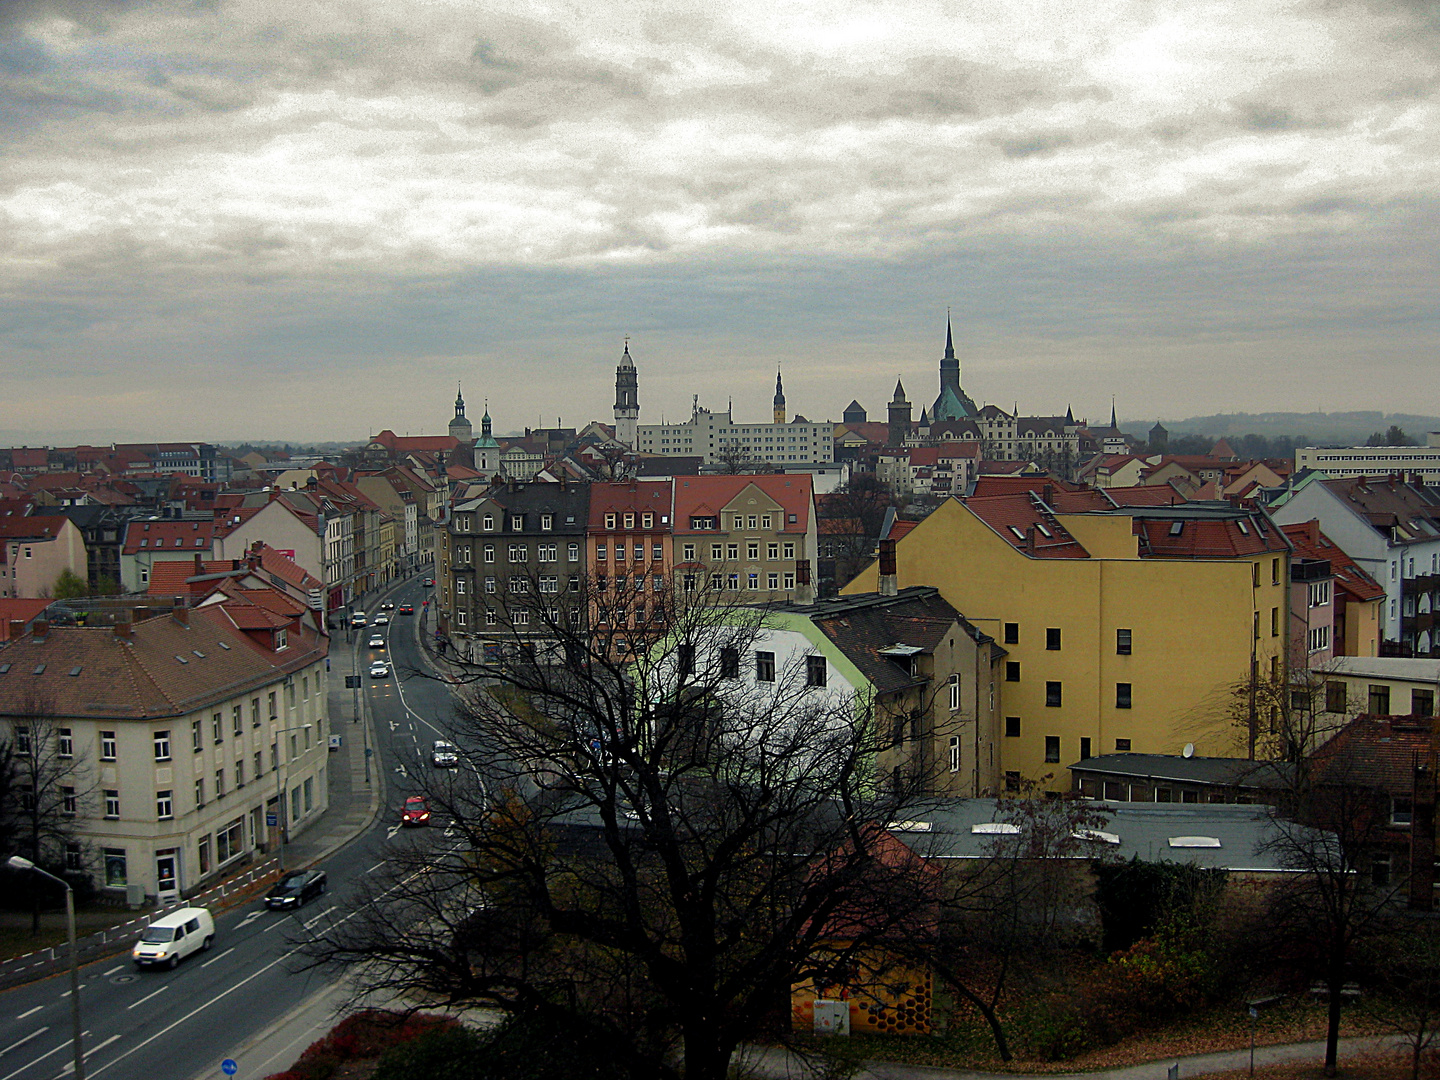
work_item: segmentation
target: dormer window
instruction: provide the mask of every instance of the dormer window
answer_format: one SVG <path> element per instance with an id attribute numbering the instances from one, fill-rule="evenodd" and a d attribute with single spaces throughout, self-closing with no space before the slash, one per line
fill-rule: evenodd
<path id="1" fill-rule="evenodd" d="M 275 631 L 274 639 L 275 643 L 275 651 L 282 651 L 288 647 L 288 631 L 284 628 L 280 628 Z"/>
<path id="2" fill-rule="evenodd" d="M 550 531 L 553 527 L 553 514 L 541 514 L 541 529 L 544 531 Z"/>
<path id="3" fill-rule="evenodd" d="M 615 530 L 617 519 L 617 515 L 613 513 L 606 513 L 604 519 L 604 527 L 608 530 Z"/>
<path id="4" fill-rule="evenodd" d="M 648 530 L 653 527 L 654 519 L 654 515 L 651 513 L 646 513 L 642 515 L 642 528 Z"/>
<path id="5" fill-rule="evenodd" d="M 482 519 L 483 531 L 494 531 L 494 516 L 491 514 L 485 514 Z"/>
<path id="6" fill-rule="evenodd" d="M 627 530 L 633 530 L 635 523 L 635 517 L 634 513 L 625 513 L 623 517 L 624 527 Z"/>
<path id="7" fill-rule="evenodd" d="M 511 515 L 511 530 L 514 532 L 521 532 L 524 528 L 524 514 Z"/>

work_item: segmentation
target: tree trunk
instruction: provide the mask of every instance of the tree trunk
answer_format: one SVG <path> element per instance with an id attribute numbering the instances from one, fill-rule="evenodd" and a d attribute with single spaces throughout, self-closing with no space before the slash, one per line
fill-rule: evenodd
<path id="1" fill-rule="evenodd" d="M 727 1080 L 732 1052 L 728 1046 L 723 1045 L 717 1033 L 701 1022 L 684 1031 L 683 1038 L 684 1062 L 684 1075 L 687 1080 Z"/>
<path id="2" fill-rule="evenodd" d="M 1324 1073 L 1327 1078 L 1337 1076 L 1338 1062 L 1338 1043 L 1341 1015 L 1342 992 L 1344 984 L 1344 975 L 1343 970 L 1337 972 L 1332 970 L 1327 980 L 1329 994 Z"/>
<path id="3" fill-rule="evenodd" d="M 967 987 L 944 965 L 937 963 L 933 965 L 937 973 L 955 990 L 980 1011 L 990 1027 L 999 1057 L 1003 1061 L 1010 1061 L 1012 1057 L 1004 1030 L 996 1012 L 987 1002 Z"/>

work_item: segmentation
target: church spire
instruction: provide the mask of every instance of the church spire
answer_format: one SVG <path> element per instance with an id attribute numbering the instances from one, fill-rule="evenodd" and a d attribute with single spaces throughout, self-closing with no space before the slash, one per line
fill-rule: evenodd
<path id="1" fill-rule="evenodd" d="M 1110 420 L 1110 428 L 1113 430 L 1118 430 L 1118 426 L 1116 413 L 1115 400 L 1114 396 L 1112 394 L 1112 412 Z"/>
<path id="2" fill-rule="evenodd" d="M 455 402 L 455 412 L 457 417 L 463 417 L 465 412 L 465 406 L 461 389 L 461 385 L 457 380 L 457 396 Z"/>
<path id="3" fill-rule="evenodd" d="M 775 424 L 782 424 L 786 423 L 787 410 L 786 401 L 783 390 L 783 386 L 780 368 L 777 364 L 776 392 L 773 401 L 773 418 Z"/>

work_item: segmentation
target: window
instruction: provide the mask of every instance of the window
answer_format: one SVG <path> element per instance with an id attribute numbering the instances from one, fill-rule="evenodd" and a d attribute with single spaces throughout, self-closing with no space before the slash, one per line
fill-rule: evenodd
<path id="1" fill-rule="evenodd" d="M 1408 797 L 1391 796 L 1391 824 L 1399 826 L 1408 826 L 1412 824 L 1413 812 L 1412 800 Z"/>
<path id="2" fill-rule="evenodd" d="M 509 592 L 513 594 L 523 594 L 529 592 L 529 579 L 521 577 L 513 577 L 509 579 Z"/>
<path id="3" fill-rule="evenodd" d="M 606 530 L 613 530 L 616 528 L 617 516 L 615 513 L 606 513 L 604 516 L 604 526 Z"/>
<path id="4" fill-rule="evenodd" d="M 1007 661 L 1005 667 L 1005 681 L 1010 682 L 1018 682 L 1022 680 L 1020 674 L 1021 668 L 1020 661 Z"/>
<path id="5" fill-rule="evenodd" d="M 793 591 L 795 587 L 795 578 L 796 576 L 794 572 L 786 572 L 782 574 L 783 588 L 786 591 Z"/>
<path id="6" fill-rule="evenodd" d="M 558 544 L 541 544 L 538 548 L 538 562 L 549 562 L 553 563 L 558 561 Z"/>
<path id="7" fill-rule="evenodd" d="M 105 848 L 102 851 L 106 886 L 114 887 L 127 885 L 126 856 L 125 849 Z"/>
<path id="8" fill-rule="evenodd" d="M 456 594 L 461 596 L 466 595 L 466 583 L 464 579 L 456 579 Z"/>
<path id="9" fill-rule="evenodd" d="M 1280 584 L 1280 561 L 1279 557 L 1272 559 L 1272 584 Z"/>
<path id="10" fill-rule="evenodd" d="M 1272 607 L 1270 614 L 1270 632 L 1272 637 L 1279 636 L 1279 611 L 1278 607 Z"/>
<path id="11" fill-rule="evenodd" d="M 948 757 L 949 771 L 953 773 L 959 772 L 961 767 L 961 741 L 959 736 L 951 736 L 948 741 Z"/>
<path id="12" fill-rule="evenodd" d="M 105 789 L 103 793 L 104 801 L 104 816 L 108 819 L 117 819 L 120 815 L 120 802 L 118 789 Z"/>
<path id="13" fill-rule="evenodd" d="M 78 800 L 76 789 L 72 786 L 64 786 L 61 788 L 62 798 L 62 814 L 69 816 L 73 816 L 77 813 L 78 805 Z"/>
<path id="14" fill-rule="evenodd" d="M 258 697 L 251 699 L 251 712 L 252 728 L 257 728 L 261 725 L 262 716 L 260 708 L 260 701 Z"/>
<path id="15" fill-rule="evenodd" d="M 200 838 L 197 842 L 197 847 L 199 867 L 199 871 L 202 876 L 208 874 L 212 868 L 211 857 L 211 842 L 209 834 Z"/>
<path id="16" fill-rule="evenodd" d="M 524 626 L 528 625 L 530 612 L 522 610 L 514 612 L 513 619 L 514 626 Z"/>
<path id="17" fill-rule="evenodd" d="M 739 678 L 739 650 L 733 647 L 721 647 L 720 652 L 720 678 Z"/>
<path id="18" fill-rule="evenodd" d="M 528 550 L 526 546 L 522 544 L 513 544 L 509 546 L 509 562 L 514 563 L 525 563 L 528 559 Z"/>
<path id="19" fill-rule="evenodd" d="M 693 543 L 685 543 L 682 548 L 682 557 L 684 562 L 693 562 L 696 558 L 696 545 Z"/>
<path id="20" fill-rule="evenodd" d="M 641 528 L 648 530 L 654 527 L 654 517 L 653 513 L 647 512 L 642 514 L 641 521 Z"/>
<path id="21" fill-rule="evenodd" d="M 1021 719 L 1017 716 L 1008 716 L 1004 718 L 1004 733 L 1007 738 L 1019 738 L 1021 733 Z"/>
<path id="22" fill-rule="evenodd" d="M 1433 690 L 1423 689 L 1413 689 L 1411 693 L 1411 714 L 1418 717 L 1430 717 L 1435 715 L 1435 695 Z"/>
<path id="23" fill-rule="evenodd" d="M 580 546 L 578 542 L 572 542 L 568 544 L 568 560 L 572 562 L 579 561 L 580 555 Z"/>
<path id="24" fill-rule="evenodd" d="M 1006 771 L 1004 779 L 1005 781 L 1005 790 L 1010 793 L 1018 793 L 1021 789 L 1021 779 L 1019 771 Z"/>
<path id="25" fill-rule="evenodd" d="M 112 731 L 100 731 L 100 742 L 101 746 L 100 757 L 102 761 L 114 761 L 117 757 L 117 746 L 116 733 Z"/>
<path id="26" fill-rule="evenodd" d="M 201 723 L 198 719 L 191 723 L 192 733 L 192 748 L 193 752 L 201 752 L 203 745 L 201 729 Z"/>
<path id="27" fill-rule="evenodd" d="M 1373 884 L 1379 886 L 1389 885 L 1391 878 L 1391 856 L 1387 853 L 1378 853 L 1372 856 L 1371 865 L 1371 879 Z"/>
<path id="28" fill-rule="evenodd" d="M 1371 684 L 1368 689 L 1368 712 L 1373 715 L 1390 715 L 1390 690 L 1388 686 Z"/>
<path id="29" fill-rule="evenodd" d="M 1092 757 L 1092 741 L 1090 737 L 1080 737 L 1080 758 L 1084 760 Z"/>
<path id="30" fill-rule="evenodd" d="M 1123 739 L 1117 738 L 1115 741 L 1115 752 L 1120 753 L 1127 753 L 1131 752 L 1131 740 L 1127 738 Z"/>
<path id="31" fill-rule="evenodd" d="M 778 561 L 779 557 L 779 544 L 773 542 L 766 544 L 766 556 L 768 561 Z"/>
<path id="32" fill-rule="evenodd" d="M 80 845 L 76 843 L 67 843 L 64 855 L 64 868 L 69 871 L 79 871 L 83 869 L 83 854 Z"/>
<path id="33" fill-rule="evenodd" d="M 1329 580 L 1312 583 L 1309 588 L 1309 606 L 1313 608 L 1329 605 L 1331 597 L 1331 584 Z"/>
<path id="34" fill-rule="evenodd" d="M 1330 626 L 1312 627 L 1309 632 L 1309 652 L 1322 651 L 1330 646 Z"/>
<path id="35" fill-rule="evenodd" d="M 1060 651 L 1061 647 L 1061 630 L 1058 628 L 1047 628 L 1046 633 L 1046 647 L 1047 651 Z"/>
<path id="36" fill-rule="evenodd" d="M 524 530 L 524 514 L 517 514 L 510 517 L 510 531 L 515 532 L 520 532 Z"/>
<path id="37" fill-rule="evenodd" d="M 74 756 L 73 730 L 69 728 L 59 728 L 58 732 L 57 745 L 57 755 L 62 758 L 70 758 Z"/>
<path id="38" fill-rule="evenodd" d="M 1325 685 L 1325 708 L 1327 712 L 1338 713 L 1344 713 L 1347 709 L 1347 684 L 1339 681 L 1327 681 Z"/>
<path id="39" fill-rule="evenodd" d="M 1116 651 L 1117 655 L 1132 655 L 1132 630 L 1128 628 L 1119 628 L 1116 632 Z"/>
<path id="40" fill-rule="evenodd" d="M 795 546 L 794 542 L 785 542 L 782 546 L 784 560 L 793 560 L 795 557 Z"/>
<path id="41" fill-rule="evenodd" d="M 775 682 L 775 656 L 773 652 L 767 651 L 756 651 L 755 656 L 757 681 L 766 682 Z"/>
<path id="42" fill-rule="evenodd" d="M 225 773 L 223 768 L 216 771 L 215 776 L 215 781 L 216 797 L 220 798 L 224 796 L 226 792 L 225 783 Z"/>
<path id="43" fill-rule="evenodd" d="M 1116 709 L 1128 709 L 1132 707 L 1132 684 L 1128 683 L 1116 683 Z"/>
<path id="44" fill-rule="evenodd" d="M 205 804 L 205 790 L 203 778 L 197 778 L 194 782 L 194 797 L 196 808 L 202 808 Z"/>
<path id="45" fill-rule="evenodd" d="M 1018 623 L 1010 622 L 1004 623 L 1004 644 L 1018 644 L 1019 640 L 1019 628 Z"/>
<path id="46" fill-rule="evenodd" d="M 155 761 L 171 761 L 171 751 L 170 730 L 155 731 L 153 736 L 154 756 Z"/>
<path id="47" fill-rule="evenodd" d="M 495 563 L 495 545 L 491 544 L 487 544 L 483 546 L 482 557 L 484 563 L 491 564 Z"/>
<path id="48" fill-rule="evenodd" d="M 1058 681 L 1046 681 L 1046 701 L 1045 703 L 1047 707 L 1060 707 L 1062 704 L 1062 684 Z"/>
<path id="49" fill-rule="evenodd" d="M 306 813 L 311 812 L 314 804 L 313 795 L 313 777 L 307 777 L 304 781 L 303 787 L 304 797 L 304 809 Z"/>
<path id="50" fill-rule="evenodd" d="M 542 514 L 540 520 L 540 527 L 542 531 L 548 531 L 553 529 L 553 514 Z"/>
<path id="51" fill-rule="evenodd" d="M 217 861 L 222 864 L 241 853 L 243 847 L 244 837 L 243 817 L 232 821 L 216 833 Z"/>
<path id="52" fill-rule="evenodd" d="M 752 572 L 747 574 L 747 589 L 750 591 L 758 591 L 759 587 L 759 577 L 758 573 Z"/>
<path id="53" fill-rule="evenodd" d="M 961 681 L 958 673 L 950 675 L 948 679 L 949 695 L 949 705 L 950 711 L 954 712 L 959 711 L 961 704 Z"/>
<path id="54" fill-rule="evenodd" d="M 238 738 L 242 733 L 243 728 L 241 708 L 237 705 L 232 707 L 232 734 Z M 308 676 L 306 682 L 306 697 L 308 701 Z"/>
<path id="55" fill-rule="evenodd" d="M 747 561 L 755 562 L 759 559 L 760 546 L 758 542 L 750 541 L 746 546 L 746 555 Z"/>
<path id="56" fill-rule="evenodd" d="M 739 547 L 738 543 L 726 544 L 726 557 L 728 561 L 738 561 L 739 557 Z"/>
<path id="57" fill-rule="evenodd" d="M 806 657 L 806 685 L 812 687 L 823 687 L 827 685 L 827 662 L 825 656 L 811 655 Z"/>
<path id="58" fill-rule="evenodd" d="M 173 791 L 169 789 L 156 791 L 156 805 L 157 819 L 164 820 L 173 818 Z"/>
<path id="59" fill-rule="evenodd" d="M 492 610 L 487 610 L 485 613 L 485 625 L 488 627 L 495 627 L 498 621 L 496 612 Z"/>
<path id="60" fill-rule="evenodd" d="M 1045 736 L 1045 753 L 1044 760 L 1048 763 L 1058 763 L 1060 759 L 1060 737 L 1056 736 Z"/>
<path id="61" fill-rule="evenodd" d="M 494 527 L 494 518 L 493 514 L 485 514 L 482 519 L 482 526 L 484 531 L 493 531 Z"/>
<path id="62" fill-rule="evenodd" d="M 488 594 L 496 594 L 496 585 L 497 579 L 493 576 L 486 576 L 484 580 L 484 592 Z"/>
<path id="63" fill-rule="evenodd" d="M 263 763 L 263 755 L 261 751 L 255 751 L 253 758 L 254 775 L 258 778 L 263 775 L 264 770 Z"/>

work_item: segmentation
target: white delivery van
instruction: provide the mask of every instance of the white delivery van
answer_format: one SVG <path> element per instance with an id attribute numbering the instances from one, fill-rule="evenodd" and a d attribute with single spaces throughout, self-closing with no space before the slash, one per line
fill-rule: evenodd
<path id="1" fill-rule="evenodd" d="M 165 966 L 173 969 L 184 958 L 192 953 L 210 948 L 214 938 L 214 924 L 211 914 L 205 908 L 187 907 L 169 913 L 156 919 L 144 930 L 140 939 L 132 950 L 132 958 L 139 967 Z"/>

